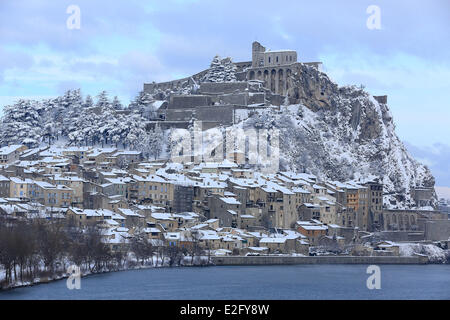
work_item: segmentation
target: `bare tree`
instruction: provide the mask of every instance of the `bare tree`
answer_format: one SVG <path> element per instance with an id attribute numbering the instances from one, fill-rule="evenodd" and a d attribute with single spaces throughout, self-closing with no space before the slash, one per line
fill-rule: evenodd
<path id="1" fill-rule="evenodd" d="M 183 256 L 182 252 L 179 247 L 175 246 L 167 246 L 169 247 L 165 247 L 165 250 L 169 259 L 169 266 L 171 267 L 175 265 L 179 265 L 181 260 Z"/>
<path id="2" fill-rule="evenodd" d="M 14 250 L 14 241 L 13 232 L 10 227 L 8 227 L 2 223 L 0 226 L 0 263 L 5 270 L 5 283 L 7 287 L 13 281 L 12 274 L 13 264 L 15 255 Z"/>
<path id="3" fill-rule="evenodd" d="M 190 246 L 189 246 L 187 251 L 191 258 L 191 265 L 194 265 L 194 259 L 196 255 L 200 255 L 202 253 L 202 249 L 200 246 L 199 238 L 199 234 L 197 231 L 193 231 L 189 234 L 191 235 L 188 237 L 190 241 Z"/>
<path id="4" fill-rule="evenodd" d="M 42 258 L 46 269 L 53 275 L 55 268 L 55 262 L 62 258 L 65 249 L 64 244 L 65 233 L 63 229 L 63 225 L 58 222 L 53 222 L 39 221 L 37 225 L 37 232 L 38 248 L 40 255 Z"/>

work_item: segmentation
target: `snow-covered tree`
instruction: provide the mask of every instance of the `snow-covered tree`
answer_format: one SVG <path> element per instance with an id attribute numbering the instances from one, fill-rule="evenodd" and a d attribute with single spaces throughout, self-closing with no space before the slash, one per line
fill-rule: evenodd
<path id="1" fill-rule="evenodd" d="M 232 82 L 236 81 L 236 74 L 237 68 L 236 66 L 229 57 L 222 59 L 218 56 L 215 56 L 211 63 L 210 68 L 203 78 L 201 82 Z"/>
<path id="2" fill-rule="evenodd" d="M 123 109 L 123 106 L 117 96 L 115 96 L 112 102 L 112 108 L 115 110 L 119 110 Z"/>
<path id="3" fill-rule="evenodd" d="M 152 95 L 141 90 L 134 100 L 130 103 L 129 108 L 133 110 L 137 110 L 137 111 L 141 112 L 147 107 L 155 100 Z"/>
<path id="4" fill-rule="evenodd" d="M 0 141 L 2 145 L 10 143 L 23 144 L 26 139 L 28 143 L 32 140 L 38 143 L 42 140 L 43 130 L 42 115 L 44 114 L 45 110 L 44 106 L 39 102 L 32 100 L 22 100 L 22 99 L 13 104 L 4 107 L 4 115 L 0 127 Z"/>
<path id="5" fill-rule="evenodd" d="M 164 134 L 162 130 L 159 125 L 156 125 L 155 129 L 149 133 L 148 145 L 149 155 L 153 156 L 155 160 L 156 159 L 160 156 L 163 149 Z"/>
<path id="6" fill-rule="evenodd" d="M 97 97 L 97 100 L 96 107 L 105 108 L 110 108 L 111 106 L 111 104 L 108 98 L 108 95 L 106 91 L 102 91 Z"/>
<path id="7" fill-rule="evenodd" d="M 89 108 L 94 106 L 94 102 L 91 96 L 89 95 L 87 95 L 85 102 L 83 105 L 84 108 Z"/>

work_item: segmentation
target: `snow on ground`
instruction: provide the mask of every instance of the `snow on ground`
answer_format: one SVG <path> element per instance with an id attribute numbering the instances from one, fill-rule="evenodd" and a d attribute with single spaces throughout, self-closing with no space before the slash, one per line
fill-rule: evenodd
<path id="1" fill-rule="evenodd" d="M 430 262 L 444 262 L 447 258 L 449 250 L 445 250 L 433 244 L 408 243 L 396 243 L 399 247 L 400 256 L 412 256 L 415 254 L 419 254 L 428 256 Z"/>

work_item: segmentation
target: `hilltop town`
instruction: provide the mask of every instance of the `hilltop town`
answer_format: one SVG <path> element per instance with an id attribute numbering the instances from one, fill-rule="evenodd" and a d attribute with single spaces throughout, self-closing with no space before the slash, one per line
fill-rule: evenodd
<path id="1" fill-rule="evenodd" d="M 162 83 L 146 83 L 136 99 L 124 107 L 116 97 L 110 102 L 106 92 L 101 92 L 95 104 L 89 95 L 84 98 L 79 90 L 70 90 L 60 97 L 40 101 L 20 100 L 9 106 L 5 106 L 0 126 L 0 145 L 24 144 L 31 148 L 55 144 L 74 146 L 109 146 L 142 152 L 145 158 L 168 158 L 174 143 L 171 139 L 174 129 L 191 130 L 200 122 L 202 131 L 208 135 L 228 130 L 236 132 L 240 129 L 273 130 L 279 132 L 280 145 L 278 166 L 285 171 L 308 172 L 323 180 L 335 180 L 344 181 L 379 176 L 384 186 L 384 203 L 390 209 L 408 209 L 428 206 L 414 201 L 415 189 L 421 189 L 432 208 L 437 206 L 437 198 L 434 189 L 434 178 L 427 166 L 422 164 L 412 157 L 396 134 L 394 121 L 387 103 L 387 96 L 372 96 L 361 86 L 340 86 L 329 79 L 328 75 L 321 71 L 321 62 L 299 62 L 302 56 L 294 50 L 268 50 L 257 42 L 253 42 L 251 51 L 252 61 L 235 62 L 230 58 L 215 57 L 208 68 L 189 77 Z M 213 152 L 223 153 L 219 143 Z"/>
<path id="2" fill-rule="evenodd" d="M 428 168 L 411 157 L 398 137 L 387 103 L 387 96 L 372 96 L 358 86 L 340 87 L 320 71 L 321 62 L 298 62 L 297 52 L 293 50 L 270 51 L 255 41 L 252 45 L 252 61 L 235 63 L 229 58 L 215 57 L 209 68 L 190 77 L 169 82 L 144 84 L 144 89 L 127 109 L 115 98 L 111 103 L 102 91 L 95 106 L 90 95 L 84 101 L 79 90 L 69 91 L 62 97 L 41 102 L 22 100 L 6 108 L 1 124 L 0 175 L 0 250 L 11 253 L 0 257 L 8 282 L 19 263 L 21 273 L 37 274 L 32 269 L 44 263 L 47 272 L 68 260 L 83 262 L 91 271 L 121 265 L 124 258 L 136 261 L 152 260 L 155 251 L 162 266 L 167 255 L 171 265 L 188 257 L 201 257 L 234 256 L 288 255 L 293 256 L 331 255 L 360 256 L 399 256 L 418 253 L 443 262 L 450 237 L 449 213 L 439 209 L 434 189 L 434 179 Z M 264 143 L 248 140 L 240 150 L 229 144 L 227 132 L 249 129 L 279 133 L 279 153 L 268 160 L 277 169 L 266 172 L 248 152 L 255 145 L 267 147 L 267 135 Z M 199 122 L 203 140 L 210 140 L 213 135 L 224 137 L 205 153 L 188 153 L 181 157 L 173 154 L 196 143 L 195 130 Z M 15 238 L 14 230 L 28 230 L 29 236 L 38 231 L 38 237 L 23 242 L 24 254 L 19 257 L 15 246 L 21 238 Z M 188 133 L 187 144 L 182 147 L 173 135 L 178 129 Z M 62 237 L 71 244 L 65 251 L 66 242 L 54 245 Z"/>
<path id="3" fill-rule="evenodd" d="M 315 250 L 345 254 L 356 254 L 360 251 L 371 254 L 399 254 L 398 250 L 378 250 L 380 242 L 384 246 L 391 241 L 415 242 L 448 240 L 448 215 L 425 206 L 419 210 L 388 210 L 383 204 L 383 185 L 378 178 L 355 181 L 324 181 L 311 174 L 288 171 L 282 171 L 272 174 L 263 174 L 226 159 L 215 163 L 182 163 L 150 161 L 143 158 L 141 152 L 120 150 L 115 148 L 77 147 L 50 147 L 30 149 L 23 145 L 12 145 L 0 149 L 2 164 L 0 180 L 0 216 L 6 220 L 37 219 L 62 222 L 82 229 L 94 225 L 102 230 L 102 241 L 112 250 L 125 250 L 135 235 L 144 235 L 155 246 L 174 246 L 188 249 L 195 244 L 214 255 L 244 255 L 249 253 L 286 254 L 294 253 L 308 255 Z M 421 189 L 416 191 L 416 201 L 422 201 Z M 391 243 L 387 247 L 396 247 Z"/>

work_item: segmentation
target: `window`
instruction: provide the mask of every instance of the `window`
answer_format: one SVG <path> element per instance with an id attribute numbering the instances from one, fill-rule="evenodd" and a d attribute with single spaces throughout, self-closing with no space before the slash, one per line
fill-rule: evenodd
<path id="1" fill-rule="evenodd" d="M 276 58 L 276 61 L 278 64 L 279 60 L 278 55 Z"/>
<path id="2" fill-rule="evenodd" d="M 271 63 L 271 57 L 269 57 L 268 60 L 269 63 Z"/>

